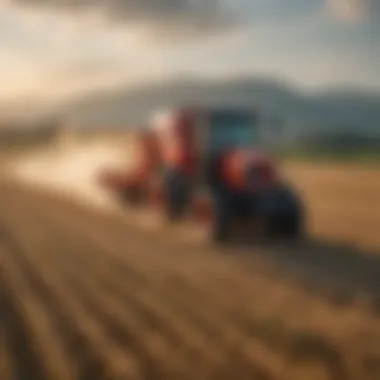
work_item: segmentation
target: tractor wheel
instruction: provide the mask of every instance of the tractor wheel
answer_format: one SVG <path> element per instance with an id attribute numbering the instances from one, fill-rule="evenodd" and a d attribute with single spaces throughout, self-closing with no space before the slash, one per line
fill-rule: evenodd
<path id="1" fill-rule="evenodd" d="M 211 238 L 213 242 L 218 243 L 224 243 L 228 241 L 231 235 L 230 232 L 230 222 L 228 218 L 219 216 L 212 220 L 211 231 Z"/>
<path id="2" fill-rule="evenodd" d="M 212 217 L 210 221 L 209 228 L 209 232 L 211 236 L 211 240 L 215 243 L 226 243 L 230 240 L 232 235 L 233 217 L 233 211 L 229 197 L 221 194 L 214 194 L 214 208 Z"/>
<path id="3" fill-rule="evenodd" d="M 293 239 L 298 239 L 303 237 L 305 231 L 304 220 L 304 211 L 301 202 L 298 198 L 295 193 L 288 188 L 283 187 L 279 194 L 279 203 L 281 206 L 285 206 L 286 212 L 282 212 L 278 215 L 274 215 L 272 222 L 270 224 L 270 231 L 271 235 L 273 235 Z"/>
<path id="4" fill-rule="evenodd" d="M 270 235 L 277 237 L 281 237 L 293 239 L 300 239 L 303 235 L 303 228 L 302 219 L 300 214 L 296 212 L 283 216 L 274 218 L 271 224 L 270 229 Z"/>
<path id="5" fill-rule="evenodd" d="M 164 205 L 164 209 L 166 220 L 170 222 L 174 222 L 180 220 L 184 218 L 188 210 L 189 205 L 191 196 L 191 186 L 187 177 L 180 171 L 168 171 L 165 176 L 164 189 L 165 196 Z"/>
<path id="6" fill-rule="evenodd" d="M 169 202 L 171 201 L 166 200 L 164 204 L 164 210 L 167 222 L 175 222 L 179 220 L 183 217 L 183 209 L 182 205 L 179 205 L 174 202 Z"/>

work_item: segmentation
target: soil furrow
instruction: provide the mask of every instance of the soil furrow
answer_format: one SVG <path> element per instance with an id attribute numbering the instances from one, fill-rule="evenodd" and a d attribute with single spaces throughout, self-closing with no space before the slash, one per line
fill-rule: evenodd
<path id="1" fill-rule="evenodd" d="M 282 276 L 275 278 L 269 267 L 256 260 L 258 266 L 248 268 L 243 258 L 225 257 L 217 250 L 204 246 L 195 251 L 195 246 L 159 238 L 159 234 L 143 232 L 128 227 L 122 217 L 88 210 L 62 199 L 10 185 L 0 186 L 0 224 L 2 228 L 0 256 L 4 275 L 1 279 L 0 300 L 6 311 L 1 321 L 9 330 L 8 336 L 0 332 L 0 343 L 7 348 L 3 366 L 11 380 L 30 380 L 30 373 L 35 374 L 33 380 L 59 380 L 69 378 L 81 380 L 168 379 L 201 379 L 222 380 L 235 379 L 280 380 L 375 380 L 380 376 L 380 321 L 364 308 L 356 308 L 351 305 L 336 307 L 327 301 L 313 296 L 296 281 Z"/>
<path id="2" fill-rule="evenodd" d="M 243 347 L 248 345 L 244 342 L 249 342 L 249 336 L 239 329 L 231 326 L 233 324 L 233 320 L 224 318 L 225 310 L 228 310 L 228 305 L 224 307 L 224 313 L 217 309 L 208 307 L 210 300 L 206 299 L 203 303 L 198 297 L 198 315 L 194 314 L 199 324 L 203 326 L 203 332 L 205 328 L 212 326 L 212 327 L 217 328 L 219 335 L 222 331 L 231 330 L 230 336 L 233 335 L 236 341 L 240 342 Z M 250 325 L 250 332 L 254 333 L 265 340 L 268 340 L 268 336 L 265 335 L 265 331 L 262 327 L 263 323 L 257 323 L 257 321 L 251 320 L 246 322 Z M 329 358 L 332 357 L 335 347 L 329 348 L 329 344 L 324 344 L 324 351 L 321 355 L 320 360 L 327 360 L 327 364 L 329 365 Z M 146 301 L 151 303 L 154 295 L 151 290 L 148 289 L 148 293 L 144 294 L 138 294 L 140 300 L 145 299 Z M 110 290 L 114 293 L 121 293 L 121 296 L 128 297 L 122 289 L 122 285 L 116 285 Z M 163 312 L 158 310 L 156 305 L 155 308 L 155 312 L 152 318 L 156 319 Z M 335 367 L 340 366 L 339 359 L 334 359 L 330 364 Z M 281 340 L 281 333 L 280 335 L 274 342 L 278 349 Z M 110 274 L 105 274 L 104 279 L 109 282 L 111 277 Z M 135 302 L 134 308 L 138 310 L 138 306 L 140 302 L 136 305 L 136 299 L 132 298 L 131 302 Z M 168 318 L 167 310 L 170 309 L 170 305 L 165 305 L 166 319 Z M 158 294 L 156 298 L 160 297 L 165 298 L 164 294 Z M 187 309 L 186 313 L 191 315 L 191 310 Z M 284 338 L 289 338 L 290 334 L 286 334 Z M 241 348 L 241 355 L 244 355 L 244 351 Z M 202 292 L 207 294 L 207 289 Z M 281 331 L 277 329 L 277 334 Z M 128 275 L 124 276 L 127 280 Z M 228 336 L 228 332 L 224 334 Z M 220 345 L 220 341 L 216 343 Z M 165 318 L 163 321 L 165 325 Z M 307 337 L 303 337 L 304 340 Z M 317 343 L 320 340 L 316 340 Z M 178 307 L 176 311 L 178 312 Z M 240 325 L 241 327 L 245 325 Z M 271 337 L 273 340 L 273 335 Z"/>

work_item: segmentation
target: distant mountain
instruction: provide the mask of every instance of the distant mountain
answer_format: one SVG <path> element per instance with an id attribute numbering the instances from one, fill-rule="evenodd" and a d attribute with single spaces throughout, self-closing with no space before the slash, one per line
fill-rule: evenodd
<path id="1" fill-rule="evenodd" d="M 198 79 L 194 78 L 187 80 L 179 79 L 173 82 L 161 83 L 132 90 L 123 88 L 95 94 L 82 99 L 78 99 L 67 107 L 66 114 L 74 120 L 90 125 L 127 125 L 144 122 L 152 111 L 158 108 L 192 104 L 227 104 L 246 105 L 263 109 L 280 117 L 291 127 L 295 135 L 318 131 L 353 132 L 369 136 L 373 135 L 380 136 L 380 95 L 351 90 L 333 91 L 311 95 L 296 90 L 288 84 L 260 78 L 243 77 L 223 81 Z"/>

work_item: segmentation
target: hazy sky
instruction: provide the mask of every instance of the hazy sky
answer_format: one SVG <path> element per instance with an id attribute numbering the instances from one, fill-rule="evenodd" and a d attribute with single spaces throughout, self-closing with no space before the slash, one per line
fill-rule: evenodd
<path id="1" fill-rule="evenodd" d="M 160 80 L 180 75 L 193 73 L 210 76 L 253 74 L 279 77 L 300 86 L 313 89 L 341 85 L 357 86 L 380 90 L 380 0 L 147 0 L 0 0 L 0 99 L 40 98 L 65 96 L 102 86 L 112 86 L 124 83 L 136 84 L 152 80 Z"/>

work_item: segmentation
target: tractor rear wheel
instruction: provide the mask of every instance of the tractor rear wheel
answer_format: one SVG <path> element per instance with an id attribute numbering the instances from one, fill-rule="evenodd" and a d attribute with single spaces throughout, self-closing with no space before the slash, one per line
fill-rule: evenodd
<path id="1" fill-rule="evenodd" d="M 174 222 L 180 220 L 183 216 L 184 212 L 183 211 L 183 205 L 172 201 L 173 200 L 166 200 L 164 204 L 164 210 L 166 218 L 166 220 L 170 222 Z"/>
<path id="2" fill-rule="evenodd" d="M 167 221 L 177 221 L 183 218 L 188 210 L 189 205 L 191 197 L 191 184 L 189 180 L 183 172 L 179 170 L 168 170 L 164 178 L 164 191 L 165 195 L 164 206 L 164 210 Z"/>
<path id="3" fill-rule="evenodd" d="M 229 241 L 231 237 L 232 233 L 233 219 L 233 209 L 230 197 L 222 192 L 216 191 L 213 195 L 213 204 L 214 204 L 212 217 L 210 221 L 210 228 L 209 232 L 211 236 L 211 240 L 216 243 L 225 243 Z"/>

